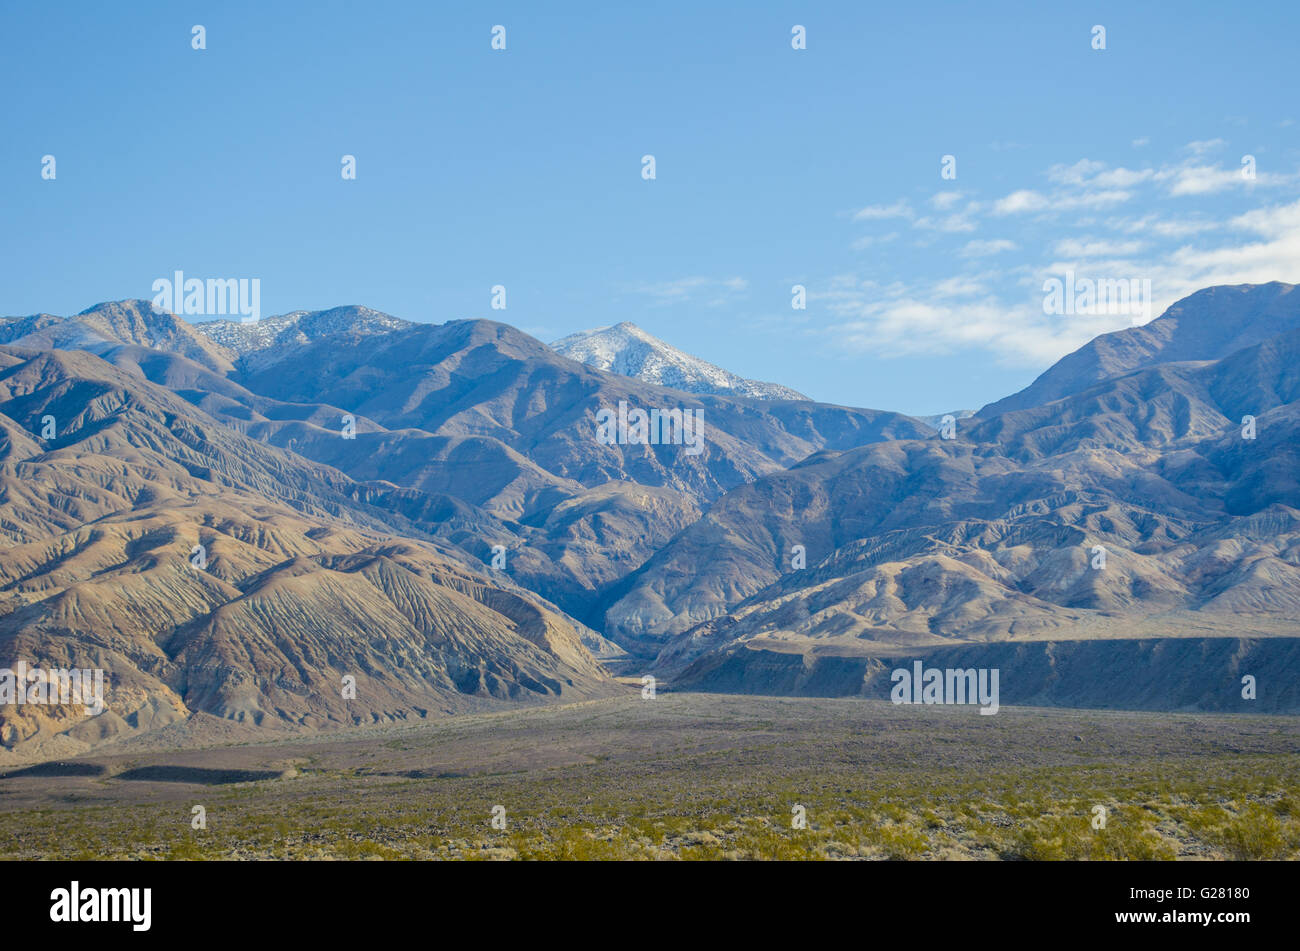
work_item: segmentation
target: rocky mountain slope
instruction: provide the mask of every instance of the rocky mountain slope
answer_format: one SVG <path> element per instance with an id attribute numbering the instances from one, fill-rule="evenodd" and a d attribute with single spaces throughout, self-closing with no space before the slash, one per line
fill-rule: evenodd
<path id="1" fill-rule="evenodd" d="M 895 442 L 817 457 L 732 492 L 625 581 L 608 610 L 607 632 L 628 642 L 660 643 L 659 669 L 684 684 L 736 683 L 738 666 L 767 664 L 773 651 L 809 658 L 886 656 L 970 643 L 1235 636 L 1300 637 L 1300 304 L 1297 300 L 1287 330 L 1214 361 L 1162 363 L 1087 385 L 1060 400 L 970 422 L 951 440 Z M 807 568 L 792 567 L 792 546 L 805 545 Z M 703 558 L 726 538 L 727 558 Z M 1275 286 L 1260 289 L 1262 300 L 1274 298 Z M 686 585 L 680 573 L 689 565 L 694 573 Z"/>
<path id="2" fill-rule="evenodd" d="M 372 503 L 421 522 L 420 529 L 456 545 L 466 559 L 483 564 L 497 544 L 508 549 L 508 575 L 586 621 L 602 589 L 633 570 L 728 489 L 765 472 L 773 472 L 826 446 L 843 447 L 930 431 L 923 424 L 900 415 L 801 402 L 762 402 L 713 396 L 697 397 L 596 371 L 555 355 L 545 345 L 505 325 L 481 321 L 456 321 L 442 326 L 420 325 L 372 336 L 336 334 L 282 351 L 275 365 L 249 372 L 216 373 L 173 353 L 125 344 L 98 350 L 103 359 L 176 393 L 233 429 L 334 468 L 363 483 Z M 603 445 L 596 438 L 596 413 L 620 406 L 701 410 L 705 436 L 698 456 L 679 445 Z M 355 431 L 344 439 L 345 416 L 353 416 Z"/>
<path id="3" fill-rule="evenodd" d="M 585 645 L 600 639 L 539 597 L 458 557 L 458 549 L 435 542 L 416 520 L 375 504 L 384 493 L 230 428 L 170 391 L 87 353 L 0 348 L 0 496 L 4 545 L 0 552 L 0 656 L 43 668 L 98 667 L 109 670 L 108 713 L 87 720 L 79 709 L 28 704 L 0 709 L 0 743 L 7 747 L 75 750 L 201 714 L 274 728 L 308 728 L 436 715 L 501 703 L 603 695 L 613 688 Z M 355 677 L 355 697 L 342 695 L 344 676 Z"/>

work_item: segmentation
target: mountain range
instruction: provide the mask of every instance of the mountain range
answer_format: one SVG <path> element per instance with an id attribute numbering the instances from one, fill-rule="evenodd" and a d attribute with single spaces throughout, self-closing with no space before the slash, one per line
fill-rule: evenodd
<path id="1" fill-rule="evenodd" d="M 103 303 L 66 319 L 44 313 L 0 322 L 0 656 L 51 667 L 98 666 L 109 671 L 108 713 L 92 718 L 55 706 L 0 707 L 0 746 L 16 755 L 60 755 L 136 736 L 166 735 L 197 743 L 231 729 L 304 730 L 427 717 L 521 703 L 604 696 L 621 689 L 609 670 L 652 672 L 670 689 L 879 696 L 898 658 L 996 659 L 1011 701 L 1170 709 L 1237 709 L 1239 673 L 1261 672 L 1258 709 L 1300 713 L 1300 459 L 1300 296 L 1290 284 L 1206 288 L 1146 325 L 1106 335 L 1061 360 L 1024 390 L 959 419 L 951 440 L 922 418 L 815 402 L 782 387 L 743 380 L 623 324 L 546 345 L 508 325 L 478 319 L 416 324 L 356 305 L 265 319 L 192 324 L 138 300 Z M 698 455 L 668 440 L 600 440 L 598 420 L 621 410 L 700 411 L 705 437 Z M 1114 672 L 1137 663 L 1156 680 L 1136 684 Z"/>

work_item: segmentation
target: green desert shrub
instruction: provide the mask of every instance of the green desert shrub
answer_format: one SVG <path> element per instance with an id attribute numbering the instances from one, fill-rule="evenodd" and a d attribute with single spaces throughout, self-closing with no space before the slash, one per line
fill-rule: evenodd
<path id="1" fill-rule="evenodd" d="M 1234 816 L 1230 816 L 1226 822 L 1210 831 L 1209 839 L 1231 858 L 1240 860 L 1281 859 L 1295 852 L 1300 830 L 1295 822 L 1282 821 L 1270 808 L 1257 803 L 1250 803 Z"/>

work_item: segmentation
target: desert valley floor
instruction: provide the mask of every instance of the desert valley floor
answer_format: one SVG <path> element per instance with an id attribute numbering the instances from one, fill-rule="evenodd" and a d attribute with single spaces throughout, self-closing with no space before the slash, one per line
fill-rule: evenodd
<path id="1" fill-rule="evenodd" d="M 5 767 L 0 777 L 0 855 L 5 858 L 574 859 L 823 858 L 828 859 L 1295 858 L 1300 847 L 1300 720 L 1294 717 L 1146 713 L 1005 707 L 994 717 L 980 716 L 974 708 L 897 706 L 885 701 L 665 693 L 647 701 L 630 684 L 625 697 L 254 742 L 229 733 L 171 738 L 192 748 L 170 750 L 141 738 L 71 760 Z M 207 828 L 193 828 L 201 805 Z"/>

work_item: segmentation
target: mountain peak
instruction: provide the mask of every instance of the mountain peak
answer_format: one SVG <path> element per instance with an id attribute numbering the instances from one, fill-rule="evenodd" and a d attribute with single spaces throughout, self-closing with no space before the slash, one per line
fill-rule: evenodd
<path id="1" fill-rule="evenodd" d="M 614 325 L 575 333 L 552 343 L 551 349 L 563 356 L 601 370 L 688 392 L 738 396 L 769 400 L 809 400 L 806 396 L 781 385 L 747 379 L 685 352 L 657 338 L 631 322 L 623 321 Z"/>
<path id="2" fill-rule="evenodd" d="M 76 349 L 101 352 L 124 344 L 178 353 L 210 369 L 223 373 L 232 368 L 226 352 L 198 333 L 183 319 L 171 313 L 155 310 L 149 301 L 140 298 L 98 303 L 71 317 L 44 314 L 0 320 L 0 344 L 36 349 Z"/>

